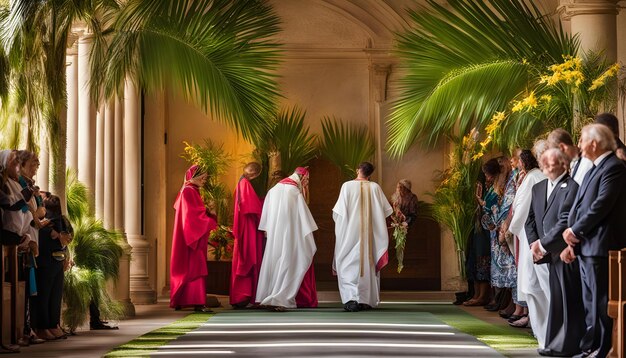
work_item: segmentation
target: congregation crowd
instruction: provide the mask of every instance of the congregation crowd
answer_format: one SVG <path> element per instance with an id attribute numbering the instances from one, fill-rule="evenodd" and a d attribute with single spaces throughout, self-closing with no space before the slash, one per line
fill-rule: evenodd
<path id="1" fill-rule="evenodd" d="M 626 247 L 626 184 L 625 147 L 618 137 L 618 119 L 607 112 L 595 116 L 595 122 L 582 128 L 578 145 L 574 143 L 571 134 L 562 129 L 553 130 L 545 140 L 538 140 L 531 149 L 516 149 L 510 158 L 503 156 L 483 162 L 481 175 L 476 188 L 477 214 L 475 228 L 469 245 L 467 267 L 471 293 L 463 306 L 481 306 L 490 311 L 496 311 L 514 327 L 531 327 L 539 346 L 538 353 L 544 356 L 606 357 L 611 348 L 613 320 L 608 316 L 609 251 Z"/>
<path id="2" fill-rule="evenodd" d="M 67 338 L 68 333 L 61 328 L 61 314 L 64 278 L 64 271 L 68 269 L 72 263 L 67 247 L 73 236 L 73 229 L 69 221 L 62 213 L 60 197 L 39 189 L 34 179 L 40 164 L 36 154 L 26 150 L 0 150 L 0 208 L 1 240 L 3 249 L 2 260 L 2 282 L 0 292 L 0 302 L 5 302 L 5 282 L 10 283 L 10 307 L 7 311 L 3 304 L 0 310 L 0 337 L 4 337 L 5 330 L 5 322 L 11 322 L 8 334 L 11 344 L 3 338 L 0 353 L 15 353 L 20 351 L 20 346 L 43 343 L 47 341 Z M 100 321 L 97 308 L 92 306 L 91 329 L 111 328 Z M 17 334 L 16 330 L 23 325 L 23 331 Z"/>

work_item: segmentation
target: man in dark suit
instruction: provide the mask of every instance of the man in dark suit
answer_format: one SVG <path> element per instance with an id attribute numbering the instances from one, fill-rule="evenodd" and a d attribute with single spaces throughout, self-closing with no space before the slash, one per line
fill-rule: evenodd
<path id="1" fill-rule="evenodd" d="M 571 262 L 578 258 L 580 266 L 585 312 L 586 332 L 580 344 L 583 357 L 589 356 L 606 357 L 611 347 L 612 320 L 607 315 L 608 295 L 608 250 L 622 248 L 623 243 L 619 243 L 626 231 L 626 165 L 615 156 L 616 143 L 612 131 L 602 124 L 591 124 L 583 127 L 580 144 L 582 154 L 592 161 L 594 165 L 582 182 L 568 218 L 568 227 L 563 233 L 563 238 L 568 245 L 561 254 L 561 259 L 566 262 Z"/>
<path id="2" fill-rule="evenodd" d="M 579 318 L 584 316 L 579 266 L 577 260 L 570 264 L 566 264 L 560 259 L 559 255 L 567 245 L 562 238 L 562 232 L 566 229 L 567 217 L 572 206 L 578 190 L 578 185 L 568 173 L 569 159 L 565 153 L 556 148 L 550 148 L 540 158 L 543 172 L 548 178 L 533 186 L 531 205 L 525 228 L 529 244 L 536 264 L 549 264 L 550 303 L 548 312 L 547 329 L 545 336 L 545 347 L 538 349 L 539 354 L 545 356 L 570 356 L 580 353 L 579 342 L 585 332 L 585 322 Z"/>

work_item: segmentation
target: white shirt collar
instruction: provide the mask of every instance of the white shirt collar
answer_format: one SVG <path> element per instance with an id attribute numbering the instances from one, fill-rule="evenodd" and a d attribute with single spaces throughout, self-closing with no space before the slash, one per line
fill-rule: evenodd
<path id="1" fill-rule="evenodd" d="M 596 167 L 607 157 L 613 152 L 611 151 L 607 151 L 594 160 L 593 163 Z"/>
<path id="2" fill-rule="evenodd" d="M 552 181 L 549 179 L 548 179 L 550 184 L 553 186 L 554 186 L 560 182 L 562 178 L 566 175 L 567 172 L 565 170 L 564 172 L 553 181 Z"/>

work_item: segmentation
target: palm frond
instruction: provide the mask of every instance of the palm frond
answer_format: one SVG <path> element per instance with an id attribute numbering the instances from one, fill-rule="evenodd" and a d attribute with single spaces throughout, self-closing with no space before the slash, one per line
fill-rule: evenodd
<path id="1" fill-rule="evenodd" d="M 356 168 L 360 163 L 371 159 L 375 153 L 375 147 L 373 139 L 367 127 L 350 123 L 346 124 L 339 119 L 326 117 L 322 121 L 322 125 L 323 135 L 319 144 L 322 154 L 334 164 L 339 167 L 345 179 L 353 178 L 356 174 Z"/>
<path id="2" fill-rule="evenodd" d="M 425 144 L 431 147 L 443 136 L 453 134 L 462 135 L 475 125 L 484 125 L 497 110 L 503 110 L 507 98 L 511 101 L 525 86 L 523 81 L 533 77 L 527 73 L 535 73 L 551 64 L 559 62 L 562 55 L 575 55 L 578 44 L 577 38 L 564 32 L 560 23 L 542 14 L 532 2 L 527 0 L 448 0 L 449 9 L 432 0 L 428 0 L 426 6 L 410 13 L 412 29 L 405 33 L 398 34 L 397 52 L 406 75 L 400 82 L 401 96 L 394 104 L 394 110 L 388 119 L 389 133 L 387 147 L 392 155 L 400 156 L 418 139 L 425 140 Z M 500 96 L 494 89 L 505 91 Z M 471 84 L 464 81 L 471 78 Z M 462 133 L 452 133 L 457 130 Z"/>
<path id="3" fill-rule="evenodd" d="M 310 128 L 304 124 L 306 116 L 306 112 L 294 106 L 290 109 L 282 109 L 275 117 L 267 119 L 259 136 L 255 138 L 254 143 L 258 150 L 265 153 L 272 152 L 279 152 L 281 157 L 281 170 L 285 173 L 292 173 L 299 166 L 303 166 L 317 156 L 316 137 L 310 134 Z"/>
<path id="4" fill-rule="evenodd" d="M 86 186 L 78 180 L 77 174 L 75 170 L 68 168 L 66 172 L 66 192 L 68 215 L 71 222 L 78 222 L 83 218 L 88 216 L 90 212 L 90 208 L 88 190 Z"/>
<path id="5" fill-rule="evenodd" d="M 265 115 L 273 111 L 278 92 L 275 72 L 279 57 L 278 45 L 272 38 L 279 30 L 279 19 L 267 1 L 255 0 L 186 0 L 164 1 L 140 0 L 123 3 L 114 21 L 112 38 L 106 51 L 98 48 L 101 44 L 96 44 L 92 57 L 94 72 L 104 74 L 93 79 L 92 92 L 97 99 L 103 90 L 106 97 L 120 91 L 125 79 L 129 75 L 138 81 L 139 86 L 149 91 L 172 87 L 181 90 L 184 97 L 196 103 L 204 110 L 227 123 L 249 139 L 257 131 Z"/>
<path id="6" fill-rule="evenodd" d="M 117 279 L 119 272 L 119 262 L 123 253 L 122 240 L 122 235 L 117 232 L 105 229 L 101 221 L 90 217 L 84 217 L 79 220 L 71 223 L 74 230 L 72 243 L 69 245 L 73 253 L 73 258 L 76 265 L 80 267 L 98 271 L 102 273 L 105 279 Z"/>
<path id="7" fill-rule="evenodd" d="M 93 299 L 94 295 L 93 293 L 99 290 L 104 284 L 104 276 L 100 272 L 78 267 L 74 267 L 65 272 L 63 292 L 63 300 L 65 304 L 65 308 L 62 313 L 63 323 L 73 331 L 85 322 L 88 316 L 89 310 L 89 306 Z"/>

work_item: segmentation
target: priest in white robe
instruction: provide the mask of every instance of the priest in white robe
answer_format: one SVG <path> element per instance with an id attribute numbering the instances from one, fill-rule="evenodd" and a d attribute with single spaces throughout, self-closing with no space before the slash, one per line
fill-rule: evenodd
<path id="1" fill-rule="evenodd" d="M 345 310 L 352 312 L 376 307 L 380 301 L 380 271 L 388 262 L 388 255 L 387 251 L 389 242 L 386 219 L 393 211 L 382 190 L 378 184 L 368 180 L 375 169 L 371 163 L 365 162 L 359 165 L 356 179 L 343 184 L 338 200 L 333 209 L 336 239 L 333 266 L 333 271 L 337 274 L 340 293 Z"/>
<path id="2" fill-rule="evenodd" d="M 303 194 L 307 194 L 309 172 L 307 168 L 298 167 L 293 175 L 282 180 L 269 190 L 264 202 L 258 230 L 266 231 L 267 239 L 260 271 L 256 295 L 256 301 L 274 311 L 283 311 L 287 308 L 306 307 L 317 307 L 317 296 L 312 262 L 316 247 L 312 233 L 318 228 L 310 212 Z"/>

